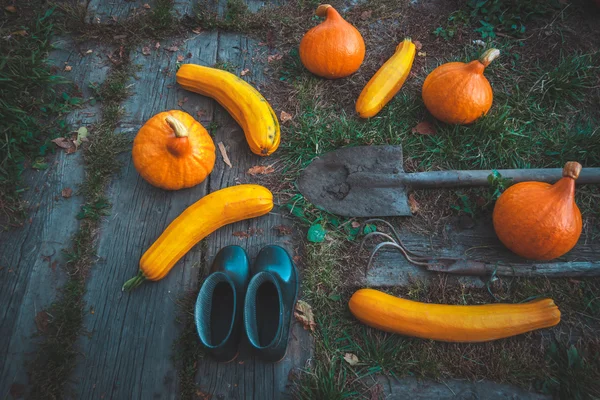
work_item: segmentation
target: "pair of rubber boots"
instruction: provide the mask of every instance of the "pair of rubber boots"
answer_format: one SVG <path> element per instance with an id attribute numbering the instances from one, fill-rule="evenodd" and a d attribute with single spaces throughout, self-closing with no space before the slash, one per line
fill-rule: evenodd
<path id="1" fill-rule="evenodd" d="M 290 256 L 283 248 L 273 245 L 264 247 L 259 253 L 253 265 L 249 265 L 247 254 L 241 247 L 232 245 L 222 248 L 215 257 L 211 269 L 211 273 L 201 287 L 195 307 L 195 321 L 201 343 L 216 360 L 226 362 L 234 360 L 238 353 L 238 347 L 243 329 L 257 354 L 266 361 L 277 362 L 284 358 L 288 342 L 288 338 L 299 287 L 298 273 Z"/>

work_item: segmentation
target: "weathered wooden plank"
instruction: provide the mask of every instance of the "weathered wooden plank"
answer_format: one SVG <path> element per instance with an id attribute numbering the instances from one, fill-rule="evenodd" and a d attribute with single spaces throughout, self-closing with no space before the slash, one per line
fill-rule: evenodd
<path id="1" fill-rule="evenodd" d="M 420 400 L 428 400 L 432 399 L 441 400 L 451 399 L 456 400 L 468 400 L 472 399 L 485 400 L 511 400 L 515 399 L 526 400 L 549 400 L 552 396 L 546 396 L 541 394 L 529 392 L 515 386 L 487 381 L 481 381 L 475 382 L 459 380 L 446 380 L 441 382 L 437 382 L 430 380 L 419 380 L 415 378 L 404 378 L 397 380 L 384 377 L 378 377 L 377 381 L 381 387 L 385 399 L 390 400 L 401 400 L 405 399 Z"/>
<path id="2" fill-rule="evenodd" d="M 91 270 L 84 299 L 90 311 L 84 318 L 84 327 L 88 334 L 80 337 L 78 344 L 82 355 L 75 370 L 73 398 L 155 399 L 173 399 L 179 397 L 179 385 L 176 367 L 172 363 L 172 346 L 180 334 L 179 324 L 174 321 L 179 310 L 176 302 L 185 291 L 197 287 L 198 267 L 201 261 L 201 246 L 194 247 L 162 281 L 156 283 L 148 281 L 131 293 L 121 293 L 121 287 L 126 280 L 136 274 L 140 257 L 172 221 L 186 208 L 205 195 L 207 188 L 206 182 L 189 189 L 171 192 L 155 188 L 142 179 L 133 166 L 130 153 L 123 156 L 124 166 L 120 174 L 111 184 L 107 195 L 113 206 L 110 215 L 101 224 L 98 252 L 99 261 Z M 182 52 L 156 51 L 144 57 L 141 46 L 130 54 L 133 63 L 141 65 L 137 80 L 132 81 L 133 95 L 124 103 L 125 113 L 123 131 L 133 136 L 146 119 L 159 112 L 178 108 L 178 101 L 187 96 L 186 106 L 191 110 L 198 109 L 211 110 L 211 99 L 178 90 L 174 76 L 178 55 L 192 53 L 187 62 L 212 65 L 216 58 L 216 45 L 209 47 L 216 38 L 207 33 L 186 42 L 163 41 L 163 47 L 178 46 Z M 204 117 L 210 119 L 210 113 Z"/>
<path id="3" fill-rule="evenodd" d="M 443 257 L 465 257 L 469 259 L 484 262 L 487 270 L 494 271 L 499 275 L 532 276 L 562 277 L 571 274 L 580 274 L 580 276 L 600 276 L 600 242 L 592 240 L 584 234 L 574 249 L 563 257 L 549 262 L 539 262 L 522 259 L 505 248 L 496 236 L 490 218 L 479 221 L 475 226 L 464 229 L 457 221 L 450 222 L 445 230 L 449 234 L 444 238 L 439 236 L 431 238 L 411 233 L 405 230 L 401 231 L 402 240 L 409 249 L 424 255 Z M 357 285 L 382 286 L 406 286 L 411 280 L 418 279 L 425 280 L 436 272 L 429 272 L 408 262 L 398 251 L 381 251 L 376 257 L 367 276 L 358 278 Z M 488 277 L 450 277 L 449 283 L 458 283 L 481 288 Z M 366 245 L 364 250 L 369 251 L 374 245 Z"/>
<path id="4" fill-rule="evenodd" d="M 154 1 L 150 0 L 134 0 L 130 1 L 120 0 L 90 0 L 88 4 L 88 12 L 89 22 L 94 23 L 107 23 L 120 21 L 149 11 L 149 9 L 144 8 L 144 4 L 148 4 L 151 8 L 154 4 Z"/>
<path id="5" fill-rule="evenodd" d="M 61 267 L 66 261 L 62 250 L 70 248 L 71 238 L 79 226 L 75 216 L 79 212 L 83 199 L 76 191 L 84 176 L 81 151 L 68 155 L 59 149 L 56 155 L 49 157 L 49 168 L 41 171 L 28 170 L 23 175 L 24 186 L 28 188 L 22 197 L 27 203 L 28 220 L 20 227 L 0 232 L 0 339 L 0 399 L 8 398 L 8 393 L 12 384 L 23 385 L 25 390 L 29 387 L 25 363 L 33 357 L 38 340 L 35 316 L 56 299 L 57 291 L 65 281 L 65 275 Z M 66 39 L 56 39 L 53 43 L 56 49 L 50 53 L 49 62 L 62 72 L 67 64 L 72 67 L 71 71 L 62 73 L 80 87 L 84 98 L 92 96 L 88 87 L 89 82 L 103 82 L 108 70 L 107 59 L 101 55 L 109 51 L 103 46 L 95 46 L 98 52 L 88 55 L 80 51 L 73 42 Z M 67 116 L 67 122 L 75 128 L 93 123 L 98 114 L 97 106 L 86 105 Z M 72 197 L 63 199 L 61 192 L 68 187 L 74 191 Z M 42 328 L 44 316 L 40 313 L 40 321 Z"/>
<path id="6" fill-rule="evenodd" d="M 198 372 L 196 376 L 196 384 L 201 391 L 222 399 L 255 399 L 259 400 L 280 399 L 286 391 L 289 372 L 294 368 L 303 366 L 312 353 L 312 337 L 295 322 L 290 337 L 287 355 L 282 361 L 276 364 L 264 362 L 251 353 L 248 343 L 244 340 L 240 347 L 240 353 L 236 361 L 226 364 L 219 364 L 207 358 L 198 361 Z M 211 192 L 234 184 L 254 182 L 246 172 L 251 166 L 274 162 L 274 156 L 267 159 L 254 155 L 249 149 L 242 130 L 222 108 L 218 107 L 215 113 L 215 121 L 220 125 L 215 134 L 215 143 L 224 142 L 233 167 L 231 168 L 224 164 L 222 157 L 218 154 L 215 168 L 209 178 Z M 239 222 L 222 228 L 207 238 L 207 264 L 209 265 L 220 248 L 230 244 L 236 244 L 245 248 L 252 260 L 264 245 L 277 244 L 286 248 L 293 255 L 292 237 L 279 237 L 273 227 L 279 225 L 291 225 L 290 221 L 283 218 L 276 209 L 268 215 L 260 218 Z M 234 34 L 221 34 L 219 38 L 218 61 L 228 62 L 235 66 L 237 74 L 246 69 L 251 70 L 243 79 L 259 82 L 263 80 L 261 59 L 266 58 L 255 42 Z M 234 232 L 245 232 L 249 237 L 233 236 Z"/>

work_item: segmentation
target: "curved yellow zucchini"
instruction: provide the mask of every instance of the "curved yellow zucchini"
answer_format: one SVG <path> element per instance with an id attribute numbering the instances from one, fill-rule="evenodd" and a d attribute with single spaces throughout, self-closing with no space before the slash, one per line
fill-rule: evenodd
<path id="1" fill-rule="evenodd" d="M 177 262 L 183 256 L 196 244 L 206 236 L 223 226 L 231 223 L 264 215 L 273 209 L 273 197 L 271 192 L 263 186 L 250 184 L 244 184 L 221 189 L 204 197 L 189 207 L 171 223 L 161 235 L 143 255 L 140 261 L 138 275 L 124 284 L 123 290 L 132 290 L 146 279 L 156 281 L 164 278 Z"/>
<path id="2" fill-rule="evenodd" d="M 393 97 L 400 89 L 406 80 L 410 72 L 416 52 L 415 46 L 409 38 L 407 38 L 397 46 L 396 51 L 392 57 L 386 61 L 365 86 L 360 94 L 356 104 L 356 110 L 360 117 L 367 118 L 375 116 Z"/>
<path id="3" fill-rule="evenodd" d="M 184 64 L 179 69 L 176 75 L 176 80 L 184 89 L 210 97 L 214 99 L 225 108 L 241 127 L 252 152 L 258 155 L 265 156 L 272 154 L 278 148 L 280 141 L 280 129 L 278 120 L 273 110 L 267 101 L 257 90 L 244 80 L 235 75 L 223 70 L 192 64 Z"/>
<path id="4" fill-rule="evenodd" d="M 561 314 L 552 299 L 541 299 L 519 304 L 457 305 L 430 304 L 401 299 L 373 289 L 361 289 L 354 293 L 349 302 L 350 311 L 360 321 L 372 327 L 394 333 L 428 339 L 450 342 L 478 342 L 489 341 L 516 335 L 534 330 L 553 326 L 559 323 Z"/>

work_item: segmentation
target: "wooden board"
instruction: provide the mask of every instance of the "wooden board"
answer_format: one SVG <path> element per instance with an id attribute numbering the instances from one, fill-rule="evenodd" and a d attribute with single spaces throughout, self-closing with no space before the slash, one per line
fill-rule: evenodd
<path id="1" fill-rule="evenodd" d="M 111 398 L 160 399 L 177 398 L 179 393 L 177 371 L 171 360 L 172 347 L 180 332 L 174 316 L 180 311 L 176 303 L 186 291 L 196 287 L 201 258 L 200 246 L 194 247 L 160 283 L 147 282 L 132 293 L 125 293 L 120 290 L 125 281 L 136 274 L 140 257 L 164 230 L 183 210 L 206 194 L 207 184 L 203 183 L 193 188 L 172 192 L 154 188 L 140 177 L 132 164 L 131 153 L 127 152 L 122 158 L 124 165 L 121 172 L 111 183 L 107 196 L 112 204 L 111 214 L 102 222 L 98 242 L 98 262 L 91 270 L 84 299 L 89 310 L 84 319 L 84 328 L 89 334 L 80 337 L 78 345 L 82 355 L 75 370 L 73 390 L 73 398 Z M 131 82 L 132 95 L 124 104 L 125 114 L 120 132 L 132 138 L 143 123 L 154 114 L 178 107 L 178 101 L 183 95 L 177 88 L 174 75 L 178 53 L 161 49 L 148 56 L 142 54 L 142 46 L 130 54 L 132 62 L 141 66 L 137 79 Z M 183 53 L 191 53 L 190 62 L 212 65 L 216 56 L 216 34 L 205 33 L 186 43 L 163 41 L 164 48 L 178 45 Z M 211 110 L 211 100 L 200 96 L 185 94 L 191 106 Z"/>
<path id="2" fill-rule="evenodd" d="M 37 171 L 29 169 L 24 173 L 23 184 L 27 189 L 22 196 L 27 205 L 28 218 L 22 227 L 0 232 L 0 325 L 0 399 L 6 399 L 13 384 L 28 387 L 27 369 L 25 363 L 33 357 L 38 339 L 35 318 L 38 313 L 48 306 L 57 298 L 58 290 L 66 280 L 61 266 L 66 262 L 63 250 L 70 248 L 72 236 L 79 226 L 76 217 L 84 200 L 77 193 L 77 188 L 84 179 L 84 172 L 81 151 L 69 155 L 58 149 L 57 154 L 49 157 L 49 169 Z M 57 67 L 58 71 L 63 71 L 66 64 L 72 67 L 71 72 L 60 72 L 79 85 L 86 100 L 91 96 L 87 82 L 103 82 L 109 68 L 105 58 L 100 54 L 106 54 L 109 50 L 102 46 L 94 46 L 97 52 L 87 56 L 71 41 L 61 38 L 52 41 L 56 49 L 49 55 L 49 62 Z M 66 121 L 73 127 L 88 126 L 94 122 L 98 115 L 98 107 L 87 104 L 69 115 Z M 70 198 L 62 198 L 61 191 L 66 188 L 72 189 L 73 193 Z M 44 317 L 41 313 L 38 322 L 43 330 Z"/>
<path id="3" fill-rule="evenodd" d="M 133 0 L 129 1 L 121 0 L 90 0 L 87 9 L 88 13 L 87 23 L 98 23 L 109 24 L 151 11 L 155 4 L 155 0 Z M 173 10 L 174 14 L 177 18 L 181 18 L 186 15 L 190 16 L 194 15 L 194 9 L 199 2 L 195 0 L 174 0 L 173 5 Z M 222 17 L 226 14 L 227 4 L 227 0 L 212 0 L 210 1 L 201 3 L 204 8 L 207 3 L 209 8 L 214 10 L 218 15 Z M 256 12 L 266 5 L 275 5 L 281 3 L 276 0 L 245 0 L 250 12 Z M 146 3 L 150 8 L 145 8 Z"/>
<path id="4" fill-rule="evenodd" d="M 441 382 L 437 382 L 429 380 L 419 380 L 415 378 L 391 379 L 379 376 L 378 381 L 383 395 L 386 400 L 402 400 L 406 399 L 417 400 L 428 400 L 432 399 L 439 400 L 469 400 L 473 399 L 484 400 L 511 400 L 515 399 L 524 400 L 550 400 L 552 396 L 546 396 L 541 394 L 529 392 L 514 386 L 486 381 L 473 382 L 460 380 L 446 380 Z"/>
<path id="5" fill-rule="evenodd" d="M 231 399 L 254 399 L 258 400 L 279 399 L 284 395 L 288 381 L 288 375 L 293 368 L 302 367 L 312 354 L 312 337 L 298 324 L 294 322 L 289 341 L 288 351 L 285 358 L 277 364 L 263 362 L 252 354 L 249 345 L 245 339 L 240 347 L 240 354 L 234 363 L 220 364 L 205 358 L 198 361 L 199 366 L 196 381 L 199 390 L 216 398 Z M 264 158 L 251 153 L 242 130 L 222 107 L 218 106 L 216 111 L 214 120 L 219 126 L 214 135 L 215 143 L 222 142 L 226 147 L 228 156 L 232 164 L 232 169 L 224 163 L 222 156 L 218 153 L 215 167 L 209 178 L 210 192 L 240 183 L 256 183 L 246 172 L 251 166 L 264 165 L 274 162 L 274 157 Z M 225 226 L 207 238 L 207 260 L 209 266 L 219 249 L 227 245 L 236 244 L 246 249 L 251 260 L 255 257 L 262 247 L 269 244 L 277 244 L 287 249 L 294 256 L 294 250 L 291 236 L 278 236 L 274 227 L 280 225 L 292 226 L 291 221 L 284 218 L 275 208 L 269 215 Z M 242 78 L 256 85 L 263 79 L 262 73 L 264 66 L 260 61 L 266 59 L 266 48 L 259 47 L 256 42 L 238 35 L 220 33 L 217 60 L 236 66 L 236 75 L 247 68 L 249 72 Z M 248 237 L 234 236 L 235 231 L 247 233 Z"/>
<path id="6" fill-rule="evenodd" d="M 503 246 L 495 234 L 490 218 L 484 218 L 472 227 L 463 228 L 457 219 L 446 225 L 447 237 L 436 236 L 431 238 L 404 231 L 400 232 L 403 241 L 408 248 L 418 253 L 431 256 L 462 257 L 472 260 L 483 261 L 491 270 L 496 269 L 497 274 L 513 274 L 517 276 L 536 276 L 559 277 L 574 273 L 584 276 L 600 276 L 600 241 L 594 241 L 583 233 L 575 248 L 563 257 L 549 262 L 538 262 L 525 260 L 512 253 Z M 391 250 L 382 250 L 377 255 L 367 276 L 359 277 L 356 285 L 380 286 L 404 286 L 415 279 L 426 280 L 435 272 L 428 272 L 410 263 L 398 252 Z M 457 277 L 449 275 L 449 282 L 474 287 L 484 287 L 489 277 Z M 374 247 L 375 241 L 364 249 L 368 252 Z"/>

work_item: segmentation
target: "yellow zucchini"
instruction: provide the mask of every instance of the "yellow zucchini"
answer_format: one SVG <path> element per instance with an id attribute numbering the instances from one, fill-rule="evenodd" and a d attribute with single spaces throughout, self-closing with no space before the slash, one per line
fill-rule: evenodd
<path id="1" fill-rule="evenodd" d="M 350 311 L 360 321 L 372 327 L 386 331 L 403 335 L 449 342 L 478 342 L 489 341 L 516 335 L 534 330 L 553 326 L 559 324 L 561 313 L 552 299 L 541 299 L 519 304 L 457 305 L 430 304 L 401 299 L 373 289 L 361 289 L 354 293 L 349 302 Z"/>
<path id="2" fill-rule="evenodd" d="M 250 184 L 243 184 L 222 189 L 207 195 L 189 207 L 171 223 L 149 249 L 145 252 L 140 261 L 138 274 L 124 284 L 123 290 L 132 290 L 146 280 L 157 281 L 165 277 L 177 262 L 183 256 L 196 244 L 206 236 L 223 226 L 231 223 L 264 215 L 271 211 L 273 207 L 273 197 L 271 192 L 263 186 Z"/>
<path id="3" fill-rule="evenodd" d="M 415 46 L 409 38 L 407 38 L 397 46 L 396 51 L 392 57 L 386 61 L 365 86 L 360 94 L 356 104 L 356 110 L 361 118 L 367 118 L 375 116 L 396 94 L 400 89 L 406 80 L 410 72 L 416 52 Z"/>
<path id="4" fill-rule="evenodd" d="M 280 126 L 275 113 L 265 98 L 251 85 L 236 75 L 223 70 L 192 64 L 184 64 L 179 69 L 176 75 L 177 82 L 185 89 L 214 99 L 227 110 L 244 131 L 246 139 L 252 152 L 258 155 L 265 156 L 272 154 L 278 148 L 280 141 Z"/>

